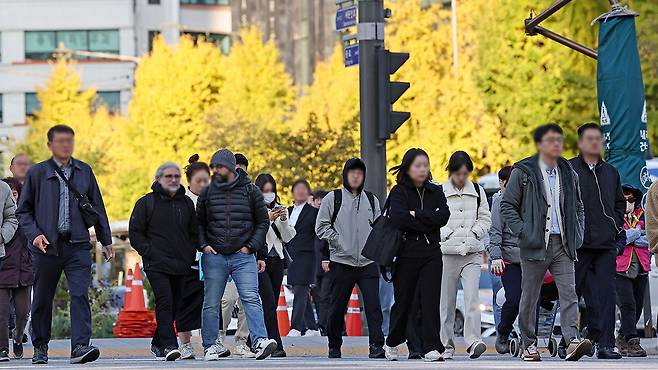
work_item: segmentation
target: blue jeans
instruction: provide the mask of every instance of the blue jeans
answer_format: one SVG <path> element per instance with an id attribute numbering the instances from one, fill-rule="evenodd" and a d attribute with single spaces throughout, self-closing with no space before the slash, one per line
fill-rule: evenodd
<path id="1" fill-rule="evenodd" d="M 498 335 L 498 327 L 500 323 L 501 319 L 501 312 L 502 308 L 497 303 L 496 299 L 498 291 L 503 287 L 501 277 L 496 275 L 491 272 L 491 261 L 488 265 L 489 269 L 489 274 L 492 286 L 493 300 L 492 304 L 494 317 L 495 327 Z"/>
<path id="2" fill-rule="evenodd" d="M 202 268 L 204 273 L 204 299 L 202 313 L 202 327 L 201 331 L 204 350 L 214 344 L 217 339 L 219 330 L 219 318 L 221 301 L 229 276 L 234 280 L 242 303 L 244 308 L 252 345 L 256 345 L 260 339 L 267 338 L 267 334 L 264 321 L 263 309 L 260 300 L 258 289 L 258 275 L 255 255 L 238 252 L 230 255 L 214 254 L 204 254 L 201 259 Z"/>

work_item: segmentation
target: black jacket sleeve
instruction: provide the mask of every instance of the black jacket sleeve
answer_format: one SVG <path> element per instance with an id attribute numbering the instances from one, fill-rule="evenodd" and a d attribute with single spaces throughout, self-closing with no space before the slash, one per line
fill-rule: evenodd
<path id="1" fill-rule="evenodd" d="M 521 204 L 523 196 L 523 174 L 522 170 L 514 169 L 511 174 L 506 187 L 501 204 L 501 213 L 504 221 L 509 227 L 514 236 L 519 236 L 523 227 L 523 221 L 521 217 Z"/>
<path id="2" fill-rule="evenodd" d="M 34 168 L 28 172 L 19 198 L 18 207 L 16 214 L 19 221 L 19 226 L 31 245 L 35 238 L 43 233 L 37 225 L 35 218 L 35 194 L 38 181 L 36 178 L 36 168 Z"/>
<path id="3" fill-rule="evenodd" d="M 320 239 L 316 237 L 315 242 L 315 246 L 318 253 L 320 253 L 321 259 L 323 261 L 329 261 L 330 259 L 330 254 L 329 245 L 328 241 Z"/>
<path id="4" fill-rule="evenodd" d="M 442 190 L 440 191 L 435 191 L 438 202 L 438 207 L 434 209 L 417 209 L 414 211 L 415 215 L 415 218 L 425 225 L 429 226 L 433 229 L 440 228 L 444 226 L 449 222 L 450 212 L 445 195 Z"/>
<path id="5" fill-rule="evenodd" d="M 401 186 L 395 185 L 389 194 L 390 200 L 390 217 L 393 224 L 395 226 L 402 231 L 425 233 L 429 233 L 436 230 L 438 227 L 432 225 L 422 221 L 423 217 L 427 220 L 430 220 L 434 217 L 425 215 L 426 216 L 417 217 L 412 216 L 407 197 L 407 193 Z M 444 205 L 446 201 L 444 196 L 442 194 Z M 414 209 L 414 213 L 418 210 Z M 445 205 L 446 209 L 447 211 L 447 205 Z"/>
<path id="6" fill-rule="evenodd" d="M 198 249 L 199 243 L 199 225 L 195 208 L 194 207 L 194 202 L 188 197 L 186 197 L 186 201 L 188 202 L 188 206 L 190 210 L 192 210 L 188 226 L 188 231 L 190 240 L 194 249 Z"/>
<path id="7" fill-rule="evenodd" d="M 151 243 L 147 236 L 147 218 L 146 195 L 137 201 L 132 212 L 129 223 L 129 238 L 131 246 L 143 257 L 147 256 L 149 254 L 151 247 Z"/>
<path id="8" fill-rule="evenodd" d="M 616 177 L 616 188 L 615 192 L 614 213 L 615 222 L 617 227 L 618 231 L 622 232 L 624 227 L 624 217 L 626 210 L 626 200 L 624 196 L 621 182 L 619 174 L 615 169 L 613 169 L 615 173 Z"/>
<path id="9" fill-rule="evenodd" d="M 99 213 L 100 219 L 98 224 L 94 226 L 97 240 L 100 241 L 103 246 L 107 246 L 112 244 L 112 238 L 111 231 L 101 192 L 92 169 L 90 167 L 90 187 L 88 195 L 89 200 L 95 210 Z"/>
<path id="10" fill-rule="evenodd" d="M 203 248 L 208 245 L 206 236 L 207 222 L 207 214 L 206 210 L 207 204 L 207 195 L 208 189 L 202 191 L 197 201 L 196 209 L 198 230 L 197 236 L 198 242 L 196 247 L 199 251 L 203 252 Z"/>
<path id="11" fill-rule="evenodd" d="M 247 245 L 252 252 L 257 254 L 258 259 L 263 259 L 265 251 L 266 237 L 270 225 L 267 208 L 264 202 L 264 199 L 261 191 L 256 186 L 250 185 L 248 186 L 252 186 L 250 203 L 252 201 L 253 218 L 254 228 L 250 239 L 248 240 Z"/>

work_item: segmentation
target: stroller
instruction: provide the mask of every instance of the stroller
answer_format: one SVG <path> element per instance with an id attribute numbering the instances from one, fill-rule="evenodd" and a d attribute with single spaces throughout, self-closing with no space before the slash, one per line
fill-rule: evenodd
<path id="1" fill-rule="evenodd" d="M 544 278 L 537 309 L 536 329 L 538 349 L 545 348 L 549 353 L 551 357 L 555 357 L 558 353 L 558 343 L 555 337 L 561 333 L 556 331 L 556 324 L 559 307 L 558 293 L 553 276 L 547 271 Z M 517 332 L 512 332 L 510 342 L 510 354 L 514 357 L 521 357 L 522 353 L 521 338 Z"/>

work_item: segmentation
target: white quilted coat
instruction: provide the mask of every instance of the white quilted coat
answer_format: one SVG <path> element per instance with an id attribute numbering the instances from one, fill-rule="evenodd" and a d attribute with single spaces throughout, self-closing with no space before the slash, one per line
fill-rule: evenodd
<path id="1" fill-rule="evenodd" d="M 491 223 L 491 216 L 488 205 L 486 194 L 483 188 L 480 186 L 480 206 L 477 210 L 477 194 L 474 184 L 469 180 L 461 191 L 454 187 L 449 178 L 442 186 L 450 211 L 450 217 L 447 225 L 441 228 L 441 249 L 443 254 L 462 255 L 484 251 L 484 245 L 483 240 L 488 233 Z"/>

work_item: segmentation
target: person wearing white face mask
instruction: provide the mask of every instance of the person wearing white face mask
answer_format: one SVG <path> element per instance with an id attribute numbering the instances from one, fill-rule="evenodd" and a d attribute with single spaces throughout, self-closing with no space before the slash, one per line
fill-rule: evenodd
<path id="1" fill-rule="evenodd" d="M 262 191 L 265 203 L 268 209 L 270 224 L 266 237 L 266 247 L 265 271 L 258 274 L 259 292 L 263 307 L 264 319 L 269 338 L 277 340 L 277 348 L 271 357 L 286 357 L 278 329 L 277 312 L 277 304 L 286 265 L 287 253 L 284 249 L 284 244 L 288 243 L 296 234 L 295 228 L 290 224 L 287 209 L 279 204 L 276 189 L 276 182 L 270 174 L 261 174 L 256 177 L 255 184 Z"/>

